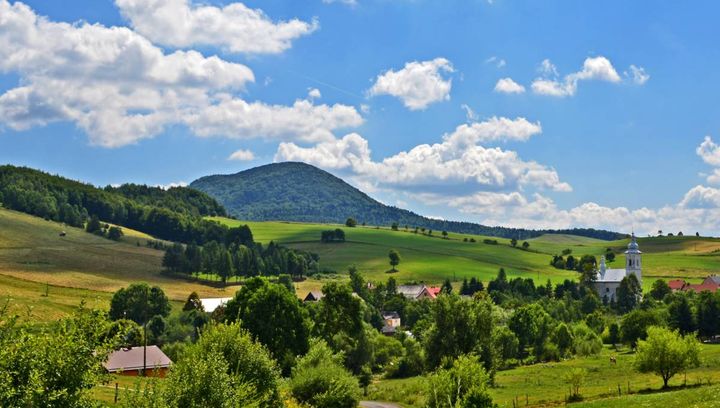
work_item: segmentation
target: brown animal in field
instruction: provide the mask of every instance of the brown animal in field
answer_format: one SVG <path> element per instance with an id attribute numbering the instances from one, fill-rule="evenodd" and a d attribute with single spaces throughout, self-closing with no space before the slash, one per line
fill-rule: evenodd
<path id="1" fill-rule="evenodd" d="M 610 356 L 610 363 L 615 364 L 617 364 L 616 357 L 617 356 L 612 355 L 614 356 Z"/>

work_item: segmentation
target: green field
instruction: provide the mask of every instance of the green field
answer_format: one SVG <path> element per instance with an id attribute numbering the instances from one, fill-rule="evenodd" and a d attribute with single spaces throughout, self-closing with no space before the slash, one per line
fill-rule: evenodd
<path id="1" fill-rule="evenodd" d="M 624 268 L 625 259 L 622 254 L 629 240 L 609 241 L 566 235 L 546 235 L 529 240 L 529 251 L 511 247 L 507 239 L 449 233 L 448 239 L 443 239 L 437 230 L 430 236 L 405 231 L 402 226 L 398 232 L 387 228 L 364 227 L 348 228 L 340 225 L 310 224 L 283 222 L 249 222 L 214 218 L 230 226 L 248 224 L 252 230 L 256 240 L 267 243 L 271 240 L 285 245 L 318 253 L 323 267 L 343 272 L 352 263 L 371 280 L 383 281 L 389 278 L 387 252 L 392 248 L 399 249 L 403 259 L 398 272 L 391 274 L 400 281 L 421 281 L 429 283 L 441 283 L 446 277 L 456 281 L 475 276 L 486 282 L 495 277 L 499 268 L 504 267 L 510 277 L 520 276 L 532 278 L 543 283 L 548 279 L 557 282 L 567 278 L 577 279 L 577 272 L 554 269 L 549 265 L 552 255 L 560 253 L 564 249 L 571 249 L 575 258 L 587 254 L 601 256 L 609 247 L 619 254 L 609 268 Z M 647 290 L 655 279 L 683 278 L 696 281 L 718 271 L 720 263 L 720 239 L 697 237 L 682 237 L 640 238 L 639 243 L 643 253 L 643 284 Z M 319 239 L 321 231 L 333 228 L 343 228 L 347 241 L 343 243 L 322 244 Z M 499 241 L 497 246 L 482 243 L 485 238 Z M 477 242 L 463 242 L 463 238 L 474 238 Z"/>
<path id="2" fill-rule="evenodd" d="M 687 386 L 703 385 L 695 389 L 651 394 L 659 391 L 663 383 L 658 376 L 637 373 L 632 367 L 635 354 L 627 352 L 617 352 L 606 347 L 599 356 L 574 359 L 558 363 L 535 364 L 498 372 L 496 378 L 497 386 L 489 390 L 493 398 L 501 407 L 513 407 L 514 399 L 521 406 L 531 406 L 535 407 L 563 405 L 569 390 L 563 379 L 564 373 L 575 367 L 587 368 L 588 375 L 580 391 L 585 399 L 584 403 L 572 406 L 585 407 L 621 407 L 634 406 L 635 401 L 672 401 L 677 392 L 691 395 L 699 401 L 706 401 L 704 394 L 718 395 L 718 387 L 709 387 L 707 383 L 720 384 L 720 345 L 703 345 L 701 354 L 702 362 L 701 366 L 687 371 L 687 377 L 679 374 L 670 381 L 670 387 L 680 388 L 686 382 Z M 422 407 L 424 403 L 424 384 L 421 377 L 397 380 L 380 380 L 371 385 L 369 399 L 399 403 L 407 407 Z M 609 359 L 612 354 L 617 357 L 617 364 L 611 364 Z M 618 387 L 622 395 L 618 398 Z M 646 405 L 650 406 L 671 406 L 669 405 Z"/>
<path id="3" fill-rule="evenodd" d="M 161 286 L 172 300 L 181 301 L 193 290 L 206 297 L 230 297 L 237 289 L 236 285 L 220 288 L 192 281 L 161 275 L 162 252 L 144 246 L 151 236 L 124 228 L 125 236 L 121 242 L 115 242 L 87 233 L 82 230 L 13 211 L 0 208 L 0 299 L 11 298 L 13 310 L 26 316 L 29 310 L 41 320 L 51 320 L 83 301 L 105 308 L 111 293 L 135 281 L 142 281 Z M 510 277 L 523 276 L 544 282 L 549 279 L 555 282 L 578 277 L 575 272 L 555 269 L 549 265 L 550 257 L 568 247 L 576 257 L 585 254 L 601 255 L 609 246 L 620 253 L 628 241 L 608 242 L 589 238 L 561 235 L 547 235 L 530 240 L 529 251 L 510 247 L 509 240 L 496 238 L 498 245 L 483 244 L 484 237 L 450 233 L 446 240 L 435 231 L 432 237 L 403 230 L 393 231 L 388 228 L 363 227 L 347 228 L 337 225 L 276 222 L 247 222 L 258 241 L 266 243 L 272 240 L 295 248 L 313 251 L 320 255 L 321 268 L 343 272 L 354 263 L 369 280 L 384 281 L 391 275 L 401 282 L 415 281 L 438 284 L 448 277 L 456 283 L 467 277 L 476 277 L 486 282 L 496 276 L 499 268 L 504 267 Z M 720 240 L 693 237 L 640 238 L 640 245 L 644 253 L 644 285 L 647 290 L 656 277 L 698 279 L 715 272 L 720 264 Z M 342 227 L 348 236 L 345 243 L 321 244 L 319 238 L 321 230 Z M 389 275 L 387 252 L 392 248 L 399 249 L 403 259 L 398 272 Z M 311 289 L 319 289 L 327 278 L 307 280 L 296 285 L 301 297 Z M 219 222 L 234 226 L 247 223 L 218 217 Z M 612 266 L 621 268 L 625 260 L 621 254 Z M 477 242 L 463 242 L 463 238 L 474 238 Z M 67 231 L 67 236 L 59 237 L 60 231 Z"/>

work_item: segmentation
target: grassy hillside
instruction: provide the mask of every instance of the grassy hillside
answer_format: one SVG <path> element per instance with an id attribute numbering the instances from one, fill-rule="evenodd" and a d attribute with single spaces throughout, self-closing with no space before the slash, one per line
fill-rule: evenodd
<path id="1" fill-rule="evenodd" d="M 145 247 L 145 234 L 125 229 L 126 236 L 123 242 L 115 242 L 87 233 L 82 230 L 13 211 L 0 208 L 0 302 L 8 297 L 12 298 L 11 306 L 19 313 L 24 314 L 28 305 L 35 308 L 33 315 L 42 320 L 52 320 L 86 299 L 90 305 L 106 306 L 112 292 L 135 281 L 144 281 L 162 287 L 171 299 L 184 300 L 190 292 L 196 291 L 203 296 L 231 296 L 237 287 L 220 289 L 192 282 L 170 278 L 160 274 L 163 252 Z M 66 231 L 68 236 L 60 237 L 59 231 Z M 42 296 L 49 287 L 49 297 Z M 136 241 L 144 245 L 137 246 Z"/>
<path id="2" fill-rule="evenodd" d="M 542 231 L 479 225 L 474 223 L 449 221 L 427 218 L 410 211 L 383 204 L 330 173 L 305 163 L 295 162 L 284 162 L 261 166 L 230 175 L 216 175 L 203 177 L 191 183 L 190 187 L 203 191 L 221 202 L 229 213 L 240 219 L 259 221 L 279 220 L 300 222 L 343 223 L 349 217 L 354 217 L 360 224 L 388 226 L 395 222 L 401 225 L 424 227 L 438 231 L 442 230 L 523 239 L 543 235 Z M 574 229 L 572 234 L 607 239 L 619 239 L 622 235 L 614 232 L 588 229 Z"/>
<path id="3" fill-rule="evenodd" d="M 387 253 L 392 248 L 399 249 L 403 259 L 397 272 L 391 275 L 402 281 L 421 281 L 437 283 L 448 277 L 460 280 L 474 276 L 486 281 L 494 277 L 500 267 L 504 267 L 510 276 L 530 277 L 544 283 L 548 278 L 555 282 L 568 278 L 577 278 L 577 272 L 554 269 L 549 264 L 552 255 L 569 248 L 576 257 L 588 254 L 600 257 L 609 247 L 619 254 L 614 262 L 608 265 L 613 268 L 624 268 L 625 259 L 622 254 L 629 240 L 608 241 L 576 236 L 550 234 L 528 240 L 530 247 L 528 251 L 510 247 L 508 239 L 452 233 L 443 240 L 436 231 L 432 237 L 403 230 L 393 231 L 388 228 L 363 227 L 349 228 L 339 225 L 280 222 L 251 222 L 213 218 L 230 226 L 249 224 L 257 241 L 266 243 L 272 240 L 293 247 L 319 253 L 322 266 L 342 272 L 353 263 L 372 280 L 385 280 L 390 276 Z M 644 285 L 647 289 L 656 278 L 672 278 L 699 279 L 717 271 L 720 264 L 720 239 L 694 237 L 639 238 L 639 244 L 644 253 Z M 322 244 L 319 239 L 322 230 L 341 227 L 346 233 L 347 243 Z M 483 244 L 484 239 L 497 240 L 498 245 Z M 464 238 L 474 238 L 477 242 L 463 242 Z"/>
<path id="4" fill-rule="evenodd" d="M 541 407 L 563 405 L 569 388 L 562 376 L 571 369 L 579 367 L 586 369 L 588 373 L 580 391 L 586 402 L 570 405 L 574 407 L 627 407 L 632 406 L 653 407 L 688 406 L 709 407 L 718 405 L 687 405 L 681 401 L 697 403 L 709 401 L 708 397 L 719 395 L 718 386 L 707 386 L 708 382 L 716 385 L 720 379 L 720 345 L 703 345 L 701 351 L 702 365 L 687 372 L 687 385 L 703 384 L 702 387 L 659 393 L 662 383 L 660 377 L 650 374 L 640 374 L 633 369 L 634 354 L 629 352 L 617 352 L 607 347 L 597 356 L 574 359 L 557 363 L 535 364 L 498 372 L 496 378 L 497 386 L 489 390 L 493 398 L 501 407 L 513 407 L 513 400 L 517 399 L 519 406 Z M 405 407 L 424 407 L 424 385 L 420 377 L 398 380 L 381 380 L 371 385 L 369 399 L 401 403 Z M 681 387 L 686 378 L 681 374 L 673 377 L 670 387 Z M 617 364 L 610 364 L 610 355 L 616 355 Z M 622 396 L 618 396 L 618 385 L 621 389 Z"/>

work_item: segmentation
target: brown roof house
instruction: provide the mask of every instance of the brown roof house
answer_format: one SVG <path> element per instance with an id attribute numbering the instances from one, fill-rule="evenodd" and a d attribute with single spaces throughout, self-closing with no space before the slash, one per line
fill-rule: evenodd
<path id="1" fill-rule="evenodd" d="M 148 375 L 156 375 L 163 378 L 173 363 L 167 355 L 166 356 L 158 346 L 147 346 L 146 354 L 143 350 L 143 346 L 138 347 L 124 348 L 113 352 L 109 355 L 107 360 L 103 365 L 108 372 L 131 376 L 136 376 L 141 375 L 144 367 L 148 369 Z"/>

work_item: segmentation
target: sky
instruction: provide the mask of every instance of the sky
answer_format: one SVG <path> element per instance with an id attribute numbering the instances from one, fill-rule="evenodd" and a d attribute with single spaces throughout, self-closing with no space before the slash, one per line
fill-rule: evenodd
<path id="1" fill-rule="evenodd" d="M 183 185 L 208 174 L 227 174 L 278 161 L 303 161 L 334 173 L 384 203 L 439 218 L 527 228 L 594 227 L 646 235 L 661 231 L 720 236 L 720 81 L 715 80 L 720 66 L 720 28 L 713 19 L 720 9 L 717 2 L 678 3 L 479 0 L 271 0 L 238 2 L 230 0 L 40 0 L 20 2 L 0 0 L 0 163 L 29 166 L 101 186 L 129 182 L 163 186 Z"/>

